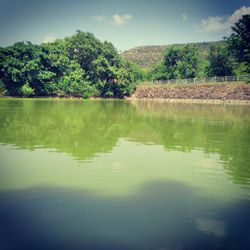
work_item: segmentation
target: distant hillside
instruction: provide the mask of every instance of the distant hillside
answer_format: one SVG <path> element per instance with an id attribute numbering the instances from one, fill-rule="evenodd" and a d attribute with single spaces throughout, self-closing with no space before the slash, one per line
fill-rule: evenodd
<path id="1" fill-rule="evenodd" d="M 132 49 L 122 52 L 121 55 L 122 57 L 139 65 L 143 67 L 144 68 L 148 68 L 150 67 L 161 60 L 162 60 L 164 52 L 166 49 L 172 46 L 184 46 L 187 44 L 173 44 L 175 45 L 171 45 L 151 46 L 144 46 L 136 47 Z M 190 43 L 190 45 L 196 45 L 198 48 L 200 52 L 202 58 L 204 58 L 207 54 L 209 50 L 209 47 L 214 44 L 223 43 L 223 41 L 218 41 L 220 42 L 212 42 L 194 43 Z"/>

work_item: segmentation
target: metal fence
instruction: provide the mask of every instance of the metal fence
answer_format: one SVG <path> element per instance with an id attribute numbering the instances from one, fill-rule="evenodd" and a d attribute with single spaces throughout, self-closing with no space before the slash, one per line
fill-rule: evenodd
<path id="1" fill-rule="evenodd" d="M 198 83 L 196 84 L 203 83 L 221 83 L 226 82 L 245 81 L 249 81 L 250 77 L 250 75 L 244 75 L 240 76 L 217 76 L 213 77 L 197 78 L 179 79 L 158 80 L 154 80 L 150 81 L 142 82 L 142 84 L 193 84 Z"/>

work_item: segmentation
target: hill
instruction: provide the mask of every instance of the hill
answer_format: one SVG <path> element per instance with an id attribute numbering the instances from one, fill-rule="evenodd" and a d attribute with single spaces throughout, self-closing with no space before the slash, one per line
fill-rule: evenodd
<path id="1" fill-rule="evenodd" d="M 136 47 L 132 49 L 122 52 L 121 55 L 124 58 L 135 63 L 144 68 L 149 68 L 153 65 L 163 59 L 164 51 L 168 48 L 172 46 L 178 46 L 182 47 L 188 44 L 172 44 L 174 45 L 169 45 L 149 46 L 144 46 Z M 190 45 L 194 45 L 198 47 L 200 54 L 202 58 L 206 57 L 207 54 L 210 46 L 215 44 L 222 43 L 223 43 L 223 41 L 220 41 L 216 42 L 210 42 L 194 43 L 190 43 Z"/>

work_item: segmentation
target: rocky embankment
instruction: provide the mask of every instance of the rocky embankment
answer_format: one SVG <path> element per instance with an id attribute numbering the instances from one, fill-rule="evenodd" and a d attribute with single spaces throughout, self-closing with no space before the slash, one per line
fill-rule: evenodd
<path id="1" fill-rule="evenodd" d="M 240 83 L 225 83 L 221 84 L 217 83 L 215 84 L 199 84 L 173 85 L 169 84 L 161 85 L 142 85 L 138 86 L 136 91 L 131 98 L 153 98 L 175 100 L 214 100 L 223 101 L 230 100 L 241 101 L 245 101 L 250 102 L 250 84 Z"/>

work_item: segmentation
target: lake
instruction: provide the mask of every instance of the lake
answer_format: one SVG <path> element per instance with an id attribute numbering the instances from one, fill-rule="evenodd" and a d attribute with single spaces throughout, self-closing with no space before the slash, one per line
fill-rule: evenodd
<path id="1" fill-rule="evenodd" d="M 160 250 L 249 249 L 250 239 L 250 110 L 248 106 L 201 104 L 176 104 L 157 101 L 101 100 L 24 99 L 0 99 L 0 249 L 48 250 L 52 249 L 115 250 L 125 249 L 142 250 Z"/>

